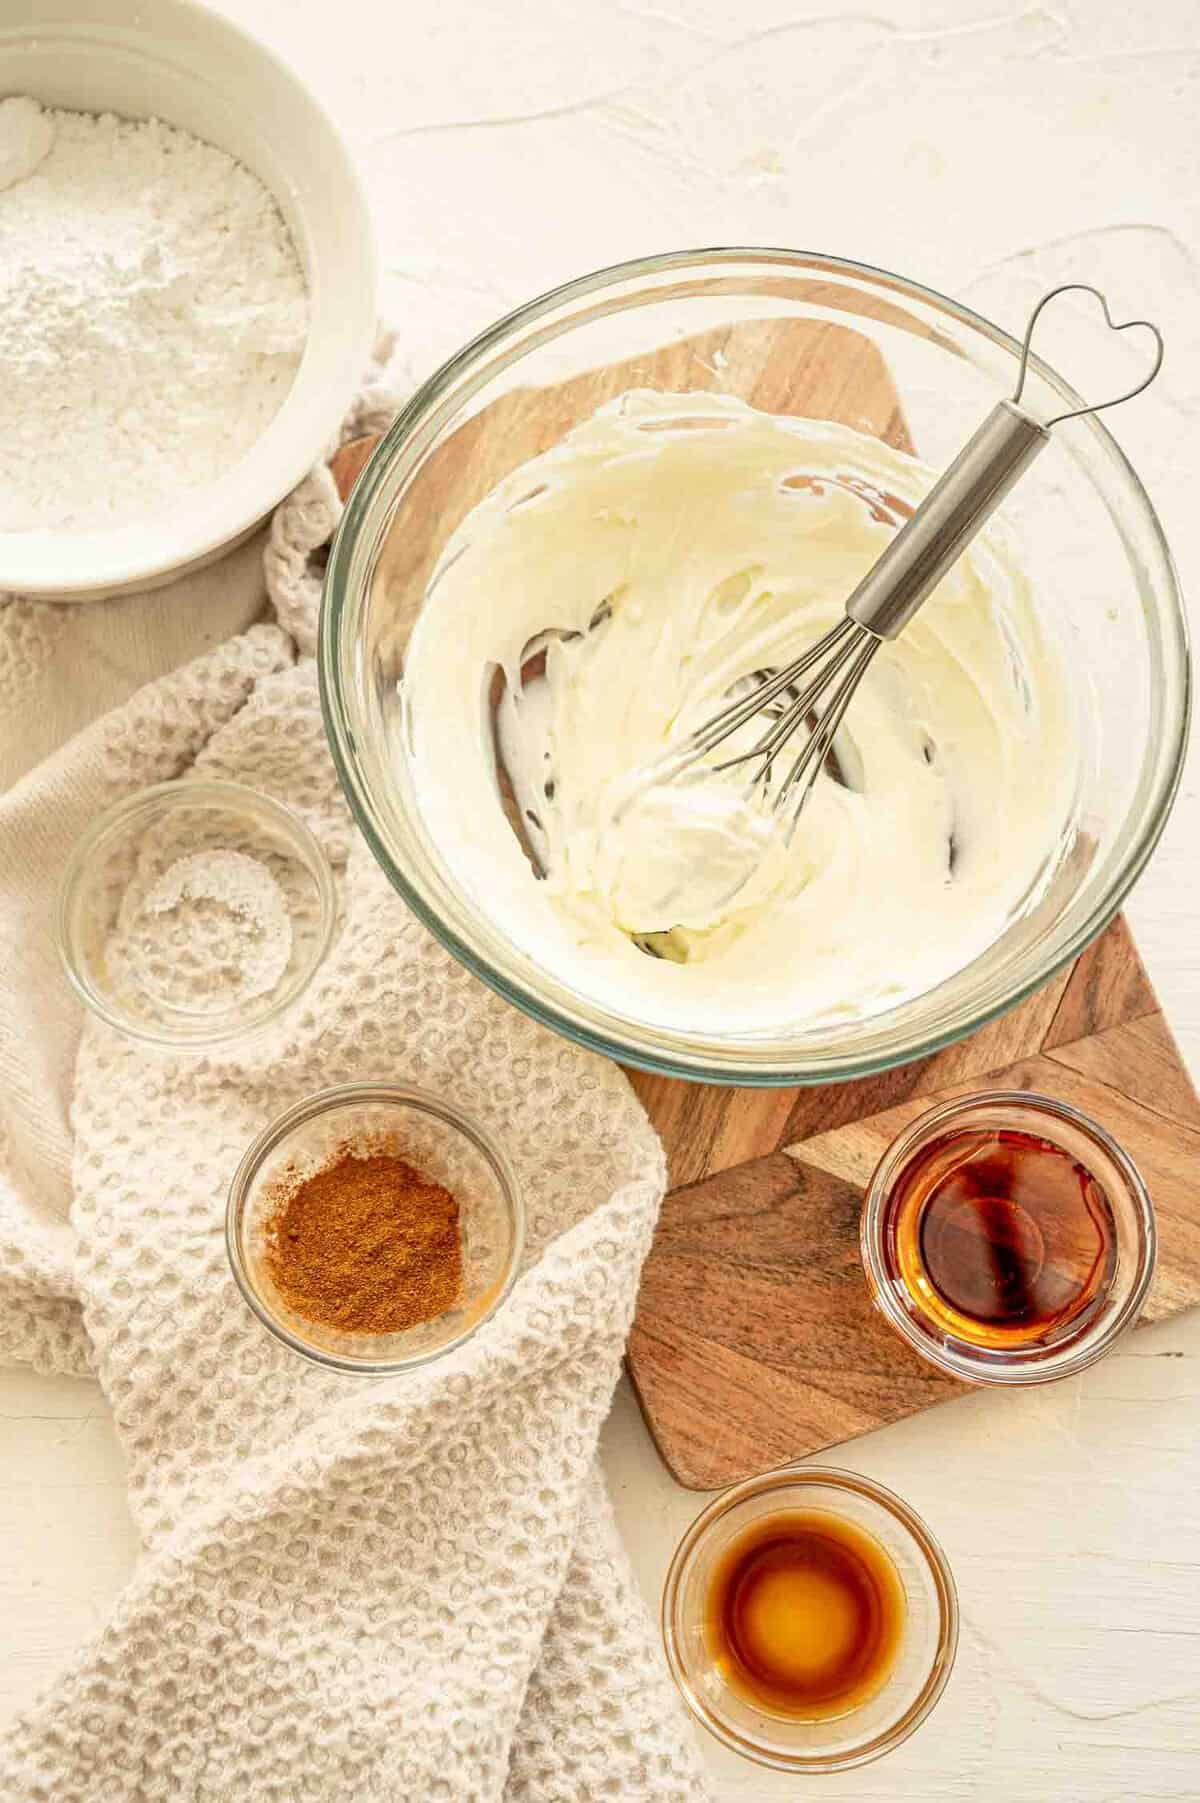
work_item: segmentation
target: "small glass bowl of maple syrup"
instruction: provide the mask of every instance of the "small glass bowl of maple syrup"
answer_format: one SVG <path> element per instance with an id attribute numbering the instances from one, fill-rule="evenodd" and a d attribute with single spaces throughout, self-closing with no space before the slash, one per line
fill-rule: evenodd
<path id="1" fill-rule="evenodd" d="M 1156 1236 L 1153 1208 L 1139 1172 L 1122 1147 L 1097 1123 L 1056 1098 L 1026 1092 L 992 1091 L 943 1104 L 914 1121 L 890 1146 L 872 1177 L 861 1219 L 861 1253 L 873 1300 L 890 1325 L 915 1351 L 948 1375 L 972 1383 L 1018 1385 L 1046 1382 L 1080 1371 L 1103 1356 L 1139 1315 L 1154 1271 Z"/>
<path id="2" fill-rule="evenodd" d="M 758 1763 L 793 1773 L 822 1773 L 862 1765 L 894 1749 L 922 1723 L 941 1695 L 953 1666 L 959 1630 L 955 1583 L 940 1547 L 919 1517 L 890 1490 L 850 1471 L 796 1465 L 750 1480 L 719 1495 L 693 1523 L 675 1552 L 663 1592 L 662 1627 L 668 1663 L 685 1702 L 702 1725 L 728 1748 Z"/>

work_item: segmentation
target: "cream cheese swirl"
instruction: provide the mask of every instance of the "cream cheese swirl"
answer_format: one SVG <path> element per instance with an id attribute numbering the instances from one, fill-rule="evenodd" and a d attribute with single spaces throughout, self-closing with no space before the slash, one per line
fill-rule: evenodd
<path id="1" fill-rule="evenodd" d="M 1072 824 L 1078 761 L 1072 692 L 1020 566 L 995 525 L 975 541 L 901 637 L 876 655 L 790 845 L 762 839 L 728 787 L 667 785 L 644 807 L 621 807 L 631 778 L 749 682 L 783 666 L 839 620 L 846 597 L 935 478 L 918 460 L 839 424 L 763 414 L 730 397 L 633 392 L 608 405 L 550 452 L 519 469 L 471 512 L 452 539 L 412 632 L 404 686 L 416 795 L 439 854 L 487 918 L 566 986 L 643 1021 L 695 1032 L 774 1033 L 842 1017 L 869 1017 L 933 987 L 978 956 L 1039 893 Z M 511 785 L 524 848 L 502 806 L 500 770 Z M 689 905 L 687 870 L 705 873 Z"/>

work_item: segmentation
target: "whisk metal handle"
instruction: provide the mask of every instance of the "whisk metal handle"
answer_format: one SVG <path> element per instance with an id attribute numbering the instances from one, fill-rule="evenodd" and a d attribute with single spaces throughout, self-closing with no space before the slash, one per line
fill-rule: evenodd
<path id="1" fill-rule="evenodd" d="M 1019 477 L 1051 440 L 1048 429 L 1012 400 L 1001 400 L 968 442 L 864 577 L 844 607 L 850 617 L 879 638 L 894 638 L 904 630 L 925 598 L 943 577 Z"/>
<path id="2" fill-rule="evenodd" d="M 898 636 L 929 594 L 1051 437 L 1048 429 L 1016 403 L 1007 399 L 998 403 L 855 589 L 846 605 L 846 614 L 877 637 L 888 641 Z"/>
<path id="3" fill-rule="evenodd" d="M 1155 378 L 1163 362 L 1163 339 L 1158 327 L 1148 320 L 1115 321 L 1104 294 L 1088 283 L 1059 284 L 1037 302 L 1026 325 L 1014 395 L 996 406 L 852 594 L 846 605 L 846 615 L 880 640 L 894 639 L 1049 439 L 1051 427 L 1116 406 L 1142 392 Z M 1031 362 L 1032 340 L 1039 317 L 1059 295 L 1083 291 L 1098 300 L 1105 325 L 1116 335 L 1131 331 L 1148 335 L 1155 351 L 1149 368 L 1133 386 L 1106 399 L 1072 407 L 1041 423 L 1020 404 Z"/>

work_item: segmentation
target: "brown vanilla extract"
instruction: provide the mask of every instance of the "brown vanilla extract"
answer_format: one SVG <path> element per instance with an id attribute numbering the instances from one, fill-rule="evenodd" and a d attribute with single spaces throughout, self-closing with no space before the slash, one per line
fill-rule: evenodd
<path id="1" fill-rule="evenodd" d="M 1111 1202 L 1102 1184 L 1080 1161 L 1048 1139 L 1021 1131 L 964 1127 L 932 1141 L 915 1155 L 892 1188 L 883 1225 L 884 1256 L 891 1275 L 903 1285 L 912 1303 L 937 1329 L 980 1348 L 1006 1349 L 1052 1344 L 1083 1329 L 1103 1302 L 1112 1281 L 1117 1257 L 1117 1230 Z"/>
<path id="2" fill-rule="evenodd" d="M 759 1708 L 793 1720 L 819 1720 L 843 1715 L 871 1699 L 893 1671 L 902 1639 L 905 1614 L 905 1591 L 892 1559 L 875 1537 L 848 1520 L 824 1510 L 775 1513 L 754 1523 L 733 1540 L 717 1562 L 707 1591 L 705 1632 L 709 1650 L 730 1688 Z"/>

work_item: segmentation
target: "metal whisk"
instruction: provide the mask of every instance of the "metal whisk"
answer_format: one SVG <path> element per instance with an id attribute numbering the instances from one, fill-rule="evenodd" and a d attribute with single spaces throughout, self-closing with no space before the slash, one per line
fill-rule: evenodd
<path id="1" fill-rule="evenodd" d="M 750 750 L 712 766 L 718 770 L 755 763 L 750 792 L 759 787 L 777 815 L 791 810 L 786 829 L 790 838 L 858 687 L 880 645 L 897 637 L 1049 439 L 1053 426 L 1122 403 L 1143 391 L 1157 375 L 1164 355 L 1160 330 L 1146 319 L 1114 323 L 1104 294 L 1088 284 L 1068 282 L 1046 293 L 1032 311 L 1024 336 L 1016 385 L 1012 398 L 999 402 L 849 597 L 843 619 L 808 651 L 713 716 L 667 756 L 672 776 L 707 758 L 719 745 L 789 691 L 794 696 Z M 1050 301 L 1069 290 L 1090 293 L 1099 300 L 1107 326 L 1116 332 L 1142 327 L 1154 337 L 1155 357 L 1148 374 L 1133 388 L 1109 400 L 1068 410 L 1041 423 L 1021 405 L 1036 321 Z M 772 792 L 773 765 L 800 727 L 808 726 L 808 737 Z"/>

